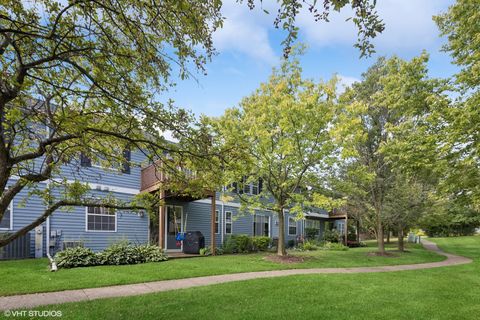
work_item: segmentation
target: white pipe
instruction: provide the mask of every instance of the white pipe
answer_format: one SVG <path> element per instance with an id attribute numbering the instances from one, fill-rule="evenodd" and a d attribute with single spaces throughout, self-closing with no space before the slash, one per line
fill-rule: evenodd
<path id="1" fill-rule="evenodd" d="M 221 242 L 223 246 L 224 240 L 224 229 L 225 231 L 224 224 L 224 204 L 223 195 L 221 198 L 221 205 L 222 209 L 221 218 L 219 218 L 219 229 L 222 229 L 218 231 L 221 232 Z"/>

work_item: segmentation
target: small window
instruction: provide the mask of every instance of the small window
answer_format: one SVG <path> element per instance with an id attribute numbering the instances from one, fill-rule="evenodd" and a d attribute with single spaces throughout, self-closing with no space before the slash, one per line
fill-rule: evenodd
<path id="1" fill-rule="evenodd" d="M 10 203 L 10 204 L 7 208 L 0 222 L 0 229 L 3 230 L 8 230 L 12 229 L 13 226 L 12 225 L 13 220 L 12 219 L 12 203 Z"/>
<path id="2" fill-rule="evenodd" d="M 257 181 L 256 183 L 252 183 L 252 194 L 254 195 L 258 195 L 259 193 L 259 185 Z"/>
<path id="3" fill-rule="evenodd" d="M 99 231 L 112 232 L 116 232 L 116 214 L 115 210 L 110 208 L 96 207 L 87 207 L 87 231 Z"/>
<path id="4" fill-rule="evenodd" d="M 251 184 L 249 183 L 245 183 L 243 187 L 243 193 L 247 194 L 251 194 Z"/>
<path id="5" fill-rule="evenodd" d="M 215 233 L 218 234 L 219 232 L 219 212 L 217 209 L 215 212 Z"/>
<path id="6" fill-rule="evenodd" d="M 232 234 L 232 212 L 228 211 L 226 211 L 225 214 L 225 233 L 228 234 Z"/>
<path id="7" fill-rule="evenodd" d="M 291 235 L 296 235 L 297 233 L 297 224 L 294 218 L 293 217 L 289 217 L 288 224 L 288 234 Z"/>

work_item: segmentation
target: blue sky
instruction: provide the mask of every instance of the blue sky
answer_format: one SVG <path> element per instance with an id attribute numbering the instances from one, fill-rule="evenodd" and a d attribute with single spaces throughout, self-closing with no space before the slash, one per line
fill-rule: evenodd
<path id="1" fill-rule="evenodd" d="M 352 22 L 345 22 L 350 13 L 346 11 L 332 15 L 329 23 L 315 21 L 307 12 L 300 15 L 297 22 L 300 28 L 299 40 L 308 46 L 308 51 L 301 59 L 305 77 L 317 79 L 328 79 L 336 72 L 347 85 L 360 78 L 361 74 L 381 55 L 390 56 L 394 54 L 406 59 L 410 59 L 425 50 L 430 54 L 429 68 L 431 76 L 448 77 L 456 71 L 448 54 L 439 51 L 445 40 L 439 37 L 438 29 L 432 20 L 432 16 L 445 11 L 455 1 L 451 0 L 379 0 L 377 5 L 379 13 L 386 26 L 385 31 L 373 41 L 377 52 L 370 58 L 359 59 L 359 51 L 352 47 L 356 40 L 356 30 Z M 258 8 L 251 12 L 245 4 L 238 4 L 233 0 L 225 0 L 223 10 L 226 19 L 223 28 L 214 34 L 214 44 L 219 52 L 207 66 L 207 76 L 197 75 L 197 80 L 191 79 L 179 81 L 175 89 L 167 94 L 175 101 L 177 106 L 192 110 L 196 115 L 205 114 L 211 116 L 221 115 L 225 109 L 237 105 L 243 97 L 252 93 L 261 83 L 267 80 L 273 67 L 278 65 L 282 52 L 281 42 L 284 36 L 281 30 L 273 28 L 275 2 L 263 5 L 272 13 L 268 15 Z"/>

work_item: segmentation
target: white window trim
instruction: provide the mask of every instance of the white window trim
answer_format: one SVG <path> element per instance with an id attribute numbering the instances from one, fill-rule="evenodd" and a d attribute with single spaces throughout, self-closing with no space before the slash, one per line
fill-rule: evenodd
<path id="1" fill-rule="evenodd" d="M 233 212 L 231 211 L 225 211 L 225 216 L 224 218 L 225 224 L 224 228 L 225 234 L 233 234 Z M 227 232 L 227 223 L 229 223 L 231 226 L 230 231 L 232 232 L 228 233 Z M 231 222 L 227 222 L 227 213 L 230 213 L 231 217 L 230 221 Z"/>
<path id="2" fill-rule="evenodd" d="M 88 206 L 85 206 L 85 230 L 86 232 L 99 233 L 116 233 L 117 231 L 118 217 L 117 210 L 115 210 L 115 215 L 114 213 L 115 219 L 115 230 L 89 230 L 88 227 Z"/>
<path id="3" fill-rule="evenodd" d="M 217 229 L 215 233 L 216 234 L 220 234 L 221 224 L 220 225 L 220 220 L 221 220 L 219 216 L 219 210 L 215 210 L 215 219 L 216 219 L 215 223 L 216 227 L 218 224 L 218 228 L 215 229 Z"/>
<path id="4" fill-rule="evenodd" d="M 298 227 L 297 222 L 293 217 L 288 217 L 288 235 L 297 235 L 298 231 Z M 290 229 L 291 223 L 290 225 L 291 218 L 294 222 L 295 229 L 295 233 L 294 234 L 290 233 Z M 293 225 L 292 226 L 293 228 Z"/>
<path id="5" fill-rule="evenodd" d="M 5 231 L 13 230 L 13 219 L 14 215 L 13 210 L 13 200 L 12 200 L 9 205 L 10 207 L 10 224 L 9 228 L 0 228 L 0 230 Z"/>

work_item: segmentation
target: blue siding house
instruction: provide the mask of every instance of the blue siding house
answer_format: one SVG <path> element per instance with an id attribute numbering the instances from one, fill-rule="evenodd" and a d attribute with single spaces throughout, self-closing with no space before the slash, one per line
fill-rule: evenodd
<path id="1" fill-rule="evenodd" d="M 175 237 L 178 232 L 199 231 L 204 235 L 206 245 L 210 245 L 214 230 L 216 245 L 220 246 L 230 234 L 245 234 L 255 236 L 266 236 L 278 238 L 278 217 L 270 211 L 256 210 L 254 214 L 241 212 L 239 201 L 222 201 L 221 193 L 217 192 L 209 198 L 201 199 L 188 199 L 180 197 L 169 197 L 164 207 L 159 208 L 159 219 L 151 220 L 147 214 L 140 214 L 127 211 L 88 207 L 77 207 L 55 211 L 44 223 L 29 233 L 29 247 L 30 257 L 43 257 L 68 247 L 80 244 L 97 251 L 101 250 L 118 241 L 124 240 L 139 244 L 149 243 L 158 244 L 168 251 L 182 251 L 182 243 L 177 242 Z M 117 198 L 127 201 L 138 192 L 151 192 L 157 190 L 161 181 L 152 175 L 155 169 L 152 165 L 142 168 L 133 165 L 120 171 L 115 169 L 101 167 L 82 157 L 78 164 L 67 164 L 63 166 L 58 178 L 64 178 L 68 180 L 78 180 L 89 183 L 93 197 L 102 197 L 112 193 Z M 41 200 L 32 195 L 24 202 L 28 192 L 27 188 L 13 200 L 9 210 L 0 222 L 0 233 L 18 230 L 28 224 L 45 210 L 45 206 Z M 334 217 L 321 210 L 317 212 L 306 213 L 304 219 L 298 220 L 286 213 L 285 226 L 286 241 L 296 241 L 304 237 L 306 228 L 317 228 L 320 236 L 327 220 L 334 220 L 335 227 L 343 232 L 346 217 L 338 215 Z M 131 163 L 142 163 L 144 157 L 138 151 L 127 155 Z M 251 185 L 245 194 L 258 192 L 258 186 Z M 212 231 L 212 212 L 215 212 L 215 223 Z"/>

